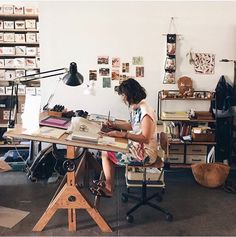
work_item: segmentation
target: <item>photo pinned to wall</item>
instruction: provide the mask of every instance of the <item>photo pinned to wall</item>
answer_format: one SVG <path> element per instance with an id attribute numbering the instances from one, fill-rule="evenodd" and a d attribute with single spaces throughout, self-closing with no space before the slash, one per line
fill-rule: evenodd
<path id="1" fill-rule="evenodd" d="M 120 66 L 120 58 L 118 57 L 113 57 L 112 60 L 112 67 L 115 68 L 119 68 Z"/>
<path id="2" fill-rule="evenodd" d="M 137 78 L 141 78 L 144 77 L 144 67 L 142 66 L 143 67 L 138 67 L 137 65 L 136 70 L 136 76 Z"/>
<path id="3" fill-rule="evenodd" d="M 176 34 L 167 34 L 167 36 L 166 41 L 167 39 L 166 46 L 166 56 L 165 67 L 164 65 L 165 72 L 163 82 L 165 84 L 174 84 L 175 82 L 176 61 Z"/>
<path id="4" fill-rule="evenodd" d="M 97 59 L 97 64 L 109 64 L 109 56 L 98 56 Z"/>
<path id="5" fill-rule="evenodd" d="M 112 80 L 119 80 L 120 79 L 120 75 L 119 70 L 117 70 L 113 69 L 112 72 Z"/>
<path id="6" fill-rule="evenodd" d="M 135 56 L 137 57 L 133 57 L 132 60 L 132 64 L 135 65 L 143 65 L 144 61 L 142 56 Z"/>
<path id="7" fill-rule="evenodd" d="M 103 77 L 103 88 L 111 88 L 111 78 L 109 77 Z"/>
<path id="8" fill-rule="evenodd" d="M 128 79 L 130 77 L 128 75 L 124 74 L 120 74 L 120 81 L 123 81 Z"/>
<path id="9" fill-rule="evenodd" d="M 129 63 L 122 63 L 122 73 L 129 73 L 130 68 L 129 67 Z"/>
<path id="10" fill-rule="evenodd" d="M 100 68 L 99 71 L 99 76 L 109 76 L 110 74 L 110 69 L 108 68 Z"/>
<path id="11" fill-rule="evenodd" d="M 163 83 L 166 84 L 174 84 L 175 82 L 175 73 L 173 72 L 165 72 L 164 79 Z"/>
<path id="12" fill-rule="evenodd" d="M 215 56 L 214 54 L 206 53 L 194 53 L 193 55 L 194 65 L 194 69 L 196 73 L 203 74 L 214 74 L 215 64 Z"/>
<path id="13" fill-rule="evenodd" d="M 97 80 L 97 70 L 89 70 L 89 80 Z"/>

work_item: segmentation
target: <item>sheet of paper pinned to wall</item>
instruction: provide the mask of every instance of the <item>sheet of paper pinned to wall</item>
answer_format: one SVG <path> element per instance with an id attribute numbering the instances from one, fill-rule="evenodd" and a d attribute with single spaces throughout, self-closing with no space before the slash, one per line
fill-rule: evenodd
<path id="1" fill-rule="evenodd" d="M 25 103 L 24 112 L 22 115 L 22 127 L 26 129 L 26 133 L 28 132 L 30 133 L 39 129 L 39 116 L 40 112 L 41 96 L 35 95 L 26 94 Z"/>

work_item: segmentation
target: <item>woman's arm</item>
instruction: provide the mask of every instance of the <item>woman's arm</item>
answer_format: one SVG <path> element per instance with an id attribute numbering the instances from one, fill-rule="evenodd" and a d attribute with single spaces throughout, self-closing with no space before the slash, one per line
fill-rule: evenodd
<path id="1" fill-rule="evenodd" d="M 108 127 L 109 126 L 115 129 L 125 130 L 126 131 L 132 130 L 131 124 L 129 122 L 125 121 L 117 121 L 111 122 L 113 121 L 108 121 L 107 125 L 108 123 Z"/>
<path id="2" fill-rule="evenodd" d="M 107 135 L 113 137 L 118 137 L 125 138 L 141 143 L 149 143 L 149 141 L 152 135 L 153 131 L 153 125 L 154 127 L 153 121 L 149 115 L 145 115 L 141 122 L 141 126 L 142 132 L 141 134 L 134 134 L 125 132 L 115 131 L 108 132 Z"/>

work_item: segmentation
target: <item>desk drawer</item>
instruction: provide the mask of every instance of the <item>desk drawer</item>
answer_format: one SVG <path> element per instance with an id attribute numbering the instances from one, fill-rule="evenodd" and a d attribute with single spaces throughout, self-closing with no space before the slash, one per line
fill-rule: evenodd
<path id="1" fill-rule="evenodd" d="M 207 146 L 205 145 L 187 145 L 187 149 L 186 153 L 188 154 L 192 154 L 205 155 L 207 154 Z"/>
<path id="2" fill-rule="evenodd" d="M 184 145 L 182 144 L 179 145 L 175 144 L 170 144 L 169 151 L 170 154 L 183 154 L 184 152 Z"/>
<path id="3" fill-rule="evenodd" d="M 168 159 L 170 163 L 183 163 L 184 161 L 184 155 L 182 154 L 169 154 L 169 159 Z"/>
<path id="4" fill-rule="evenodd" d="M 206 155 L 199 155 L 195 154 L 197 155 L 187 155 L 186 158 L 186 164 L 193 164 L 202 163 L 206 163 Z"/>

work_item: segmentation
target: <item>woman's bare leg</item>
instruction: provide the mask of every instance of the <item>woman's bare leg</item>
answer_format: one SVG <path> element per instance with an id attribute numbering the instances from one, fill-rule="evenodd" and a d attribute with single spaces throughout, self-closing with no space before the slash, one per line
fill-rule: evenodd
<path id="1" fill-rule="evenodd" d="M 109 159 L 106 151 L 103 151 L 102 154 L 102 162 L 103 170 L 105 177 L 105 179 L 106 189 L 112 193 L 113 192 L 114 184 L 114 165 L 110 159 Z"/>

